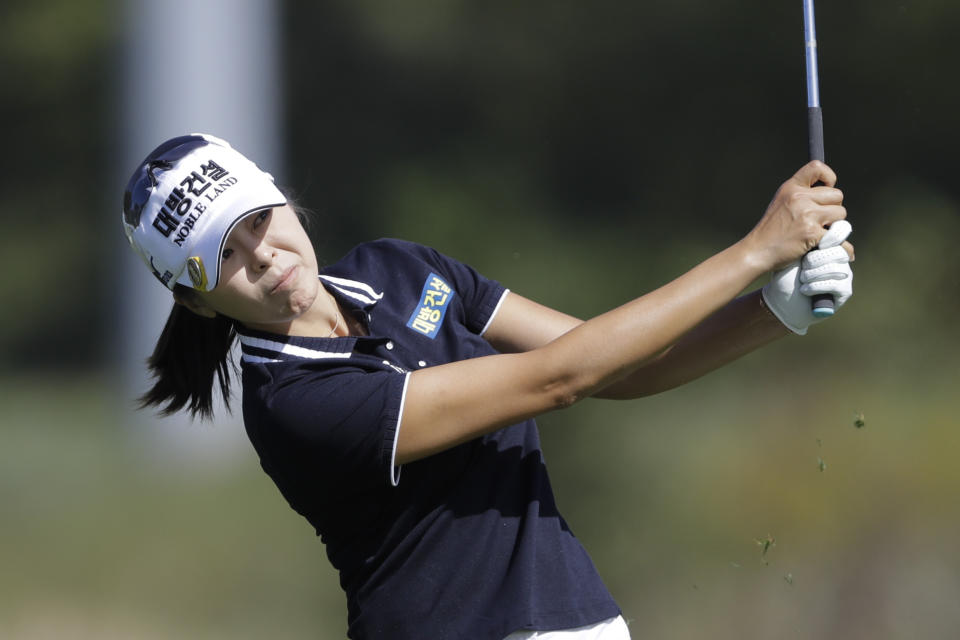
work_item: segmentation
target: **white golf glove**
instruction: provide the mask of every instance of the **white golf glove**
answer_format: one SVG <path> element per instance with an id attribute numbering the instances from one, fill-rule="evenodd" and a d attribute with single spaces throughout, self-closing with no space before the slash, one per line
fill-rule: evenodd
<path id="1" fill-rule="evenodd" d="M 819 243 L 817 249 L 809 252 L 803 258 L 792 263 L 782 270 L 773 273 L 771 280 L 762 290 L 763 300 L 774 315 L 790 330 L 800 335 L 805 335 L 809 326 L 824 319 L 815 317 L 812 312 L 811 297 L 820 294 L 829 294 L 833 296 L 836 310 L 840 309 L 852 294 L 853 275 L 849 263 L 849 257 L 841 245 L 852 231 L 851 224 L 843 219 L 833 223 Z"/>

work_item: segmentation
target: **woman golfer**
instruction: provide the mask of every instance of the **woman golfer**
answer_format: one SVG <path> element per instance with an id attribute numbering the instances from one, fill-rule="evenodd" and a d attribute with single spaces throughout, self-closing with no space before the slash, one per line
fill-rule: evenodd
<path id="1" fill-rule="evenodd" d="M 174 138 L 155 149 L 134 172 L 124 196 L 123 222 L 129 242 L 176 301 L 149 364 L 156 379 L 143 404 L 209 416 L 215 385 L 226 393 L 230 382 L 229 350 L 236 338 L 241 345 L 244 426 L 264 468 L 291 506 L 318 531 L 346 592 L 350 638 L 418 639 L 629 638 L 619 608 L 556 507 L 540 448 L 534 417 L 590 397 L 633 399 L 680 385 L 792 331 L 801 335 L 814 320 L 808 295 L 831 293 L 839 309 L 851 294 L 849 229 L 834 173 L 822 163 L 808 163 L 780 187 L 760 221 L 744 238 L 663 287 L 585 322 L 530 301 L 431 248 L 399 240 L 381 240 L 358 246 L 332 265 L 321 268 L 299 217 L 268 174 L 220 139 L 200 134 Z M 774 278 L 763 290 L 737 297 L 757 277 L 774 270 Z"/>

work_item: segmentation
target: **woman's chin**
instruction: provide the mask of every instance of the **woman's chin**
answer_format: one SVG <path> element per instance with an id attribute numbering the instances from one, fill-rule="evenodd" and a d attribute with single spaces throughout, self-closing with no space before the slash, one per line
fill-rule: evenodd
<path id="1" fill-rule="evenodd" d="M 295 292 L 290 298 L 287 305 L 288 309 L 291 314 L 291 319 L 297 318 L 310 309 L 316 297 L 302 292 Z"/>

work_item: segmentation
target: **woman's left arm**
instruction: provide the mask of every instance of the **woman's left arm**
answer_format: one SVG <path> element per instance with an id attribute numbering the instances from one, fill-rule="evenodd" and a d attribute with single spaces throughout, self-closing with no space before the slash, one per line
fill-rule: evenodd
<path id="1" fill-rule="evenodd" d="M 652 395 L 687 383 L 791 332 L 765 307 L 759 290 L 736 299 L 706 319 L 676 342 L 629 375 L 595 393 L 594 398 L 628 399 Z M 544 306 L 510 292 L 484 336 L 501 352 L 520 352 L 543 346 L 581 323 L 579 319 Z"/>
<path id="2" fill-rule="evenodd" d="M 612 384 L 598 392 L 594 397 L 625 399 L 651 395 L 683 385 L 733 361 L 775 340 L 791 333 L 765 306 L 759 290 L 733 300 L 698 325 L 631 375 Z"/>

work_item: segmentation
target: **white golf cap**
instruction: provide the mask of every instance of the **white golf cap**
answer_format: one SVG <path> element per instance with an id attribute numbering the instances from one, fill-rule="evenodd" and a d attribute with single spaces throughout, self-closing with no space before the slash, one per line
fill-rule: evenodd
<path id="1" fill-rule="evenodd" d="M 287 200 L 275 185 L 272 177 L 221 139 L 205 134 L 191 134 L 166 141 L 149 154 L 132 175 L 125 190 L 123 208 L 123 225 L 130 243 L 158 279 L 171 290 L 178 283 L 204 292 L 217 286 L 220 274 L 220 259 L 227 237 L 239 221 L 253 212 L 285 205 Z"/>

